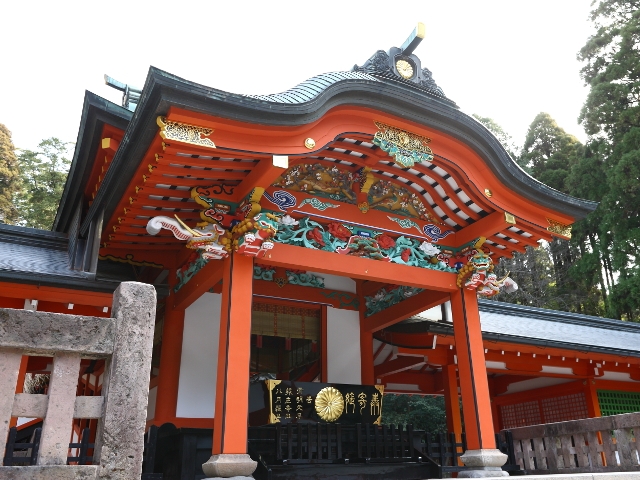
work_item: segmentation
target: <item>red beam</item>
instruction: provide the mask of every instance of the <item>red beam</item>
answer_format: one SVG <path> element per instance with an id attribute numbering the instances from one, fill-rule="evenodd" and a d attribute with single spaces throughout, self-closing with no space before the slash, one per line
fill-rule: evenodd
<path id="1" fill-rule="evenodd" d="M 379 378 L 412 369 L 417 366 L 421 366 L 425 364 L 427 360 L 425 356 L 400 356 L 397 358 L 383 363 L 374 367 L 375 378 Z"/>
<path id="2" fill-rule="evenodd" d="M 265 189 L 272 185 L 273 182 L 286 171 L 286 168 L 278 167 L 273 165 L 273 158 L 268 159 L 262 159 L 242 181 L 234 192 L 234 197 L 236 201 L 240 201 L 245 197 L 256 187 L 261 187 Z"/>
<path id="3" fill-rule="evenodd" d="M 189 282 L 180 289 L 174 296 L 174 304 L 173 308 L 176 310 L 181 310 L 185 309 L 211 288 L 222 280 L 223 272 L 223 261 L 211 260 L 191 278 Z"/>
<path id="4" fill-rule="evenodd" d="M 278 298 L 303 302 L 328 305 L 337 308 L 351 310 L 358 310 L 358 301 L 357 295 L 352 293 L 290 284 L 286 284 L 283 288 L 279 287 L 276 283 L 262 280 L 254 280 L 253 285 L 253 294 L 273 298 Z"/>
<path id="5" fill-rule="evenodd" d="M 330 252 L 283 244 L 276 244 L 274 248 L 263 257 L 256 260 L 260 263 L 328 274 L 341 275 L 356 279 L 362 279 L 403 285 L 446 292 L 456 291 L 456 274 L 385 262 L 347 255 L 342 255 Z"/>
<path id="6" fill-rule="evenodd" d="M 449 299 L 449 294 L 444 292 L 438 292 L 430 290 L 426 290 L 382 311 L 365 318 L 361 322 L 361 327 L 371 332 L 376 332 L 435 306 L 442 304 Z"/>
<path id="7" fill-rule="evenodd" d="M 489 237 L 501 231 L 505 228 L 512 225 L 506 222 L 504 212 L 500 211 L 496 211 L 455 233 L 455 247 L 459 247 L 480 237 Z"/>

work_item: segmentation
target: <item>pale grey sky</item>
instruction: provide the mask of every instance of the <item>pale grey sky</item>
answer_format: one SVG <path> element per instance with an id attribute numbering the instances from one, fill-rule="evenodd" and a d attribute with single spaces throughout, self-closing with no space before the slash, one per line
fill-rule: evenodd
<path id="1" fill-rule="evenodd" d="M 85 89 L 120 104 L 121 94 L 104 85 L 103 73 L 141 88 L 150 64 L 197 83 L 236 93 L 273 93 L 285 90 L 318 73 L 351 69 L 352 65 L 362 63 L 377 50 L 400 46 L 419 20 L 426 24 L 426 38 L 415 52 L 432 72 L 437 83 L 464 111 L 494 118 L 521 146 L 530 123 L 541 110 L 550 113 L 563 128 L 583 141 L 587 138 L 576 120 L 588 91 L 581 81 L 576 55 L 593 30 L 587 19 L 591 0 L 379 1 L 188 1 L 55 1 L 10 2 L 2 7 L 0 94 L 0 119 L 12 132 L 16 147 L 35 148 L 41 139 L 56 136 L 65 141 L 76 141 Z"/>

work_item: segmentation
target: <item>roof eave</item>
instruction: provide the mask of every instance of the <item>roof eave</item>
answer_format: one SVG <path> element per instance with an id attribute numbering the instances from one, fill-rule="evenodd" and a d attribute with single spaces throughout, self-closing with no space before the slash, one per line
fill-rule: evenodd
<path id="1" fill-rule="evenodd" d="M 105 123 L 120 129 L 125 130 L 131 118 L 132 112 L 89 91 L 85 91 L 82 113 L 73 157 L 59 206 L 57 211 L 52 230 L 59 232 L 67 232 L 73 213 L 82 194 L 86 183 L 91 172 L 91 162 L 95 157 L 97 149 L 100 144 L 100 135 L 102 127 Z"/>
<path id="2" fill-rule="evenodd" d="M 536 181 L 519 168 L 495 137 L 474 119 L 448 104 L 396 82 L 389 82 L 351 79 L 332 84 L 313 99 L 302 103 L 273 103 L 247 96 L 229 93 L 190 82 L 158 69 L 151 67 L 137 108 L 129 124 L 117 153 L 86 218 L 81 227 L 81 234 L 87 234 L 91 220 L 101 209 L 105 209 L 105 218 L 110 218 L 157 132 L 156 116 L 167 114 L 170 106 L 248 123 L 282 126 L 307 124 L 319 119 L 329 110 L 340 105 L 351 105 L 374 109 L 398 116 L 440 131 L 463 142 L 478 153 L 501 182 L 528 199 L 556 211 L 568 214 L 576 220 L 582 219 L 597 207 L 597 203 L 574 198 L 556 191 Z"/>

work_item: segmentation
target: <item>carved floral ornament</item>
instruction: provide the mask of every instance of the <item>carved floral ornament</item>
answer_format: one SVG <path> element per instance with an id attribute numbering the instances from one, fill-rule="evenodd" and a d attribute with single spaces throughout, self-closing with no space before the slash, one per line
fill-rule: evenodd
<path id="1" fill-rule="evenodd" d="M 430 240 L 401 235 L 338 221 L 330 221 L 326 224 L 317 222 L 306 216 L 295 218 L 286 213 L 274 213 L 262 211 L 260 201 L 265 191 L 261 188 L 255 188 L 240 204 L 227 204 L 209 197 L 210 188 L 196 187 L 192 191 L 193 198 L 205 208 L 201 216 L 205 221 L 192 228 L 177 217 L 158 216 L 150 219 L 147 224 L 147 232 L 154 236 L 164 229 L 169 230 L 174 237 L 185 242 L 195 252 L 176 273 L 177 278 L 176 291 L 184 285 L 210 260 L 225 259 L 231 252 L 262 258 L 279 243 L 326 251 L 339 254 L 451 273 L 461 272 L 470 278 L 459 277 L 460 287 L 478 290 L 479 295 L 494 296 L 502 286 L 516 284 L 507 278 L 499 280 L 492 274 L 492 262 L 489 256 L 468 247 L 453 250 L 448 247 L 434 244 L 449 234 L 433 224 L 424 225 L 423 232 Z M 420 231 L 419 225 L 411 219 L 386 216 L 403 228 Z M 287 276 L 286 282 L 317 286 L 317 279 L 299 277 L 293 274 Z M 276 204 L 290 204 L 290 198 L 275 191 L 269 202 Z M 321 204 L 315 207 L 321 211 L 334 206 Z"/>
<path id="2" fill-rule="evenodd" d="M 403 168 L 408 168 L 413 167 L 415 163 L 430 162 L 433 160 L 433 151 L 426 145 L 432 141 L 429 138 L 416 134 L 376 121 L 375 124 L 379 130 L 374 136 L 373 143 L 394 158 L 395 162 Z"/>
<path id="3" fill-rule="evenodd" d="M 213 133 L 213 129 L 168 120 L 166 117 L 160 116 L 157 119 L 157 123 L 160 128 L 160 136 L 165 140 L 174 141 L 211 148 L 216 148 L 214 142 L 208 137 Z"/>
<path id="4" fill-rule="evenodd" d="M 549 225 L 546 229 L 550 232 L 568 239 L 570 239 L 572 235 L 572 226 L 570 225 L 564 224 L 555 220 L 547 218 Z"/>

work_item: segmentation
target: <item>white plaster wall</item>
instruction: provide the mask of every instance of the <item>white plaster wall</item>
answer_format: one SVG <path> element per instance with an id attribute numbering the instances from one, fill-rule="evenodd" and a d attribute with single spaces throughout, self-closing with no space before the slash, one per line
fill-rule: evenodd
<path id="1" fill-rule="evenodd" d="M 329 383 L 361 384 L 360 337 L 359 311 L 343 310 L 327 307 L 327 378 Z"/>
<path id="2" fill-rule="evenodd" d="M 155 416 L 155 411 L 157 395 L 157 387 L 153 387 L 149 392 L 148 400 L 147 415 L 147 420 L 152 420 Z"/>
<path id="3" fill-rule="evenodd" d="M 348 277 L 332 275 L 328 274 L 312 272 L 307 272 L 324 279 L 324 284 L 325 288 L 334 290 L 347 292 L 356 294 L 356 284 L 354 280 Z"/>
<path id="4" fill-rule="evenodd" d="M 185 311 L 184 329 L 176 416 L 190 418 L 213 418 L 215 406 L 215 388 L 217 376 L 218 343 L 219 333 L 219 324 L 221 305 L 221 294 L 205 293 L 189 307 Z"/>

